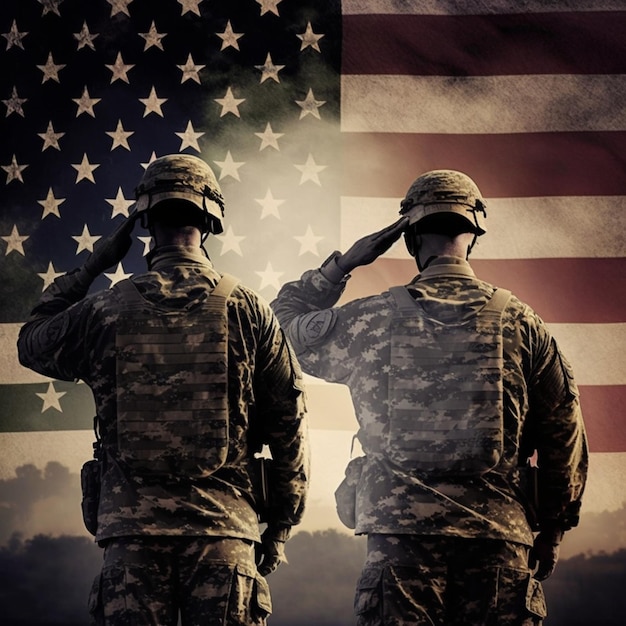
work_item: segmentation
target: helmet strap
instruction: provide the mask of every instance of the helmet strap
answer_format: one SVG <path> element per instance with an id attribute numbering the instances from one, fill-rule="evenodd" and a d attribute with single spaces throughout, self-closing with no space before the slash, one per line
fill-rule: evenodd
<path id="1" fill-rule="evenodd" d="M 472 241 L 469 245 L 467 249 L 466 256 L 466 260 L 468 260 L 471 252 L 478 239 L 478 235 L 474 232 Z"/>

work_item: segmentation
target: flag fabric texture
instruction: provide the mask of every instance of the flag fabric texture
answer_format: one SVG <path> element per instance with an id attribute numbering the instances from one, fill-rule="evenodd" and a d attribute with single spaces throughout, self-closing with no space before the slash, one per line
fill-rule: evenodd
<path id="1" fill-rule="evenodd" d="M 547 321 L 574 367 L 593 454 L 626 453 L 623 407 L 626 403 L 626 271 L 626 108 L 626 5 L 623 0 L 486 1 L 420 0 L 162 0 L 4 0 L 0 8 L 0 125 L 0 295 L 0 443 L 14 446 L 19 433 L 90 430 L 93 416 L 89 390 L 84 385 L 45 379 L 18 366 L 15 344 L 19 328 L 43 290 L 55 277 L 83 263 L 95 243 L 128 215 L 139 178 L 152 158 L 177 151 L 202 156 L 216 172 L 226 199 L 225 233 L 206 242 L 217 269 L 232 273 L 269 300 L 283 283 L 320 264 L 328 254 L 395 220 L 406 188 L 423 171 L 441 168 L 462 170 L 477 182 L 486 200 L 488 231 L 471 256 L 477 276 L 512 290 Z M 380 292 L 391 285 L 408 282 L 417 271 L 400 242 L 373 265 L 355 270 L 344 299 Z M 330 387 L 311 380 L 309 405 L 313 428 L 355 429 L 350 405 Z M 107 288 L 127 276 L 144 270 L 149 234 L 138 229 L 129 256 L 96 281 L 94 288 Z"/>

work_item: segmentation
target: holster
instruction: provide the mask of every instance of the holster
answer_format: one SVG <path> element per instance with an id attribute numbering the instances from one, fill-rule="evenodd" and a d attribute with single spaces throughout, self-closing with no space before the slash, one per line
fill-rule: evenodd
<path id="1" fill-rule="evenodd" d="M 272 459 L 266 457 L 256 456 L 253 458 L 252 471 L 252 477 L 257 515 L 260 523 L 267 523 L 272 505 L 271 499 L 270 476 Z"/>
<path id="2" fill-rule="evenodd" d="M 348 464 L 345 471 L 345 477 L 336 490 L 335 493 L 336 508 L 339 519 L 348 529 L 356 529 L 356 496 L 358 483 L 360 479 L 363 467 L 366 457 L 360 456 L 351 460 Z"/>
<path id="3" fill-rule="evenodd" d="M 97 415 L 94 419 L 94 432 L 96 440 L 93 444 L 93 454 L 94 458 L 84 463 L 81 469 L 81 486 L 82 494 L 81 507 L 84 524 L 89 533 L 95 536 L 97 531 L 98 519 L 98 509 L 100 497 L 101 487 L 102 465 L 104 461 L 104 455 L 99 434 L 98 420 Z"/>
<path id="4" fill-rule="evenodd" d="M 84 524 L 88 532 L 95 536 L 97 530 L 98 512 L 101 484 L 101 462 L 97 459 L 88 460 L 82 467 L 81 472 L 81 482 L 82 496 L 81 507 Z"/>

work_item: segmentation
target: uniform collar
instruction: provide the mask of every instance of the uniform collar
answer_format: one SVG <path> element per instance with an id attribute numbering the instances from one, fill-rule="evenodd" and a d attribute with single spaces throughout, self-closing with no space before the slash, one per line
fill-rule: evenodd
<path id="1" fill-rule="evenodd" d="M 439 256 L 432 260 L 428 266 L 427 266 L 416 279 L 425 279 L 437 276 L 449 275 L 460 276 L 474 277 L 475 274 L 468 261 L 464 258 L 452 256 Z"/>
<path id="2" fill-rule="evenodd" d="M 201 265 L 209 268 L 213 268 L 213 264 L 203 252 L 201 248 L 194 246 L 185 246 L 169 245 L 156 248 L 152 251 L 149 261 L 151 270 L 155 270 L 174 265 Z"/>

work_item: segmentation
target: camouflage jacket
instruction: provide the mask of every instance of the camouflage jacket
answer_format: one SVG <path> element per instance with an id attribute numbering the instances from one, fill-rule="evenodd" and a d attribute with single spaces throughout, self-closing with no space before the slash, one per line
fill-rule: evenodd
<path id="1" fill-rule="evenodd" d="M 272 306 L 293 345 L 304 372 L 329 381 L 348 385 L 360 428 L 359 438 L 366 456 L 356 493 L 356 533 L 402 533 L 502 539 L 531 545 L 530 504 L 522 489 L 525 460 L 537 449 L 539 456 L 538 526 L 556 524 L 564 530 L 576 525 L 587 472 L 588 452 L 576 386 L 569 366 L 540 317 L 513 295 L 503 313 L 504 452 L 497 467 L 484 475 L 443 478 L 407 470 L 380 452 L 389 429 L 389 399 L 391 367 L 390 324 L 396 301 L 389 292 L 359 299 L 334 308 L 345 286 L 345 280 L 337 284 L 325 277 L 322 269 L 306 271 L 300 280 L 284 284 Z M 460 320 L 482 307 L 496 288 L 476 278 L 467 261 L 452 257 L 439 257 L 407 286 L 429 316 L 443 322 Z"/>
<path id="2" fill-rule="evenodd" d="M 122 292 L 114 288 L 87 295 L 89 285 L 82 284 L 80 271 L 59 278 L 46 291 L 19 334 L 18 347 L 21 362 L 37 372 L 63 380 L 83 380 L 93 392 L 105 454 L 98 518 L 97 540 L 126 535 L 211 535 L 259 540 L 258 514 L 260 505 L 257 470 L 252 456 L 267 444 L 273 457 L 271 476 L 271 508 L 266 521 L 279 527 L 290 527 L 301 521 L 308 487 L 309 453 L 301 370 L 270 307 L 253 292 L 238 283 L 228 301 L 228 448 L 225 464 L 210 476 L 193 478 L 183 475 L 171 475 L 158 478 L 139 476 L 120 458 L 117 441 L 115 334 Z M 149 272 L 131 278 L 138 292 L 148 301 L 173 310 L 204 302 L 221 277 L 200 250 L 172 246 L 158 249 Z"/>

